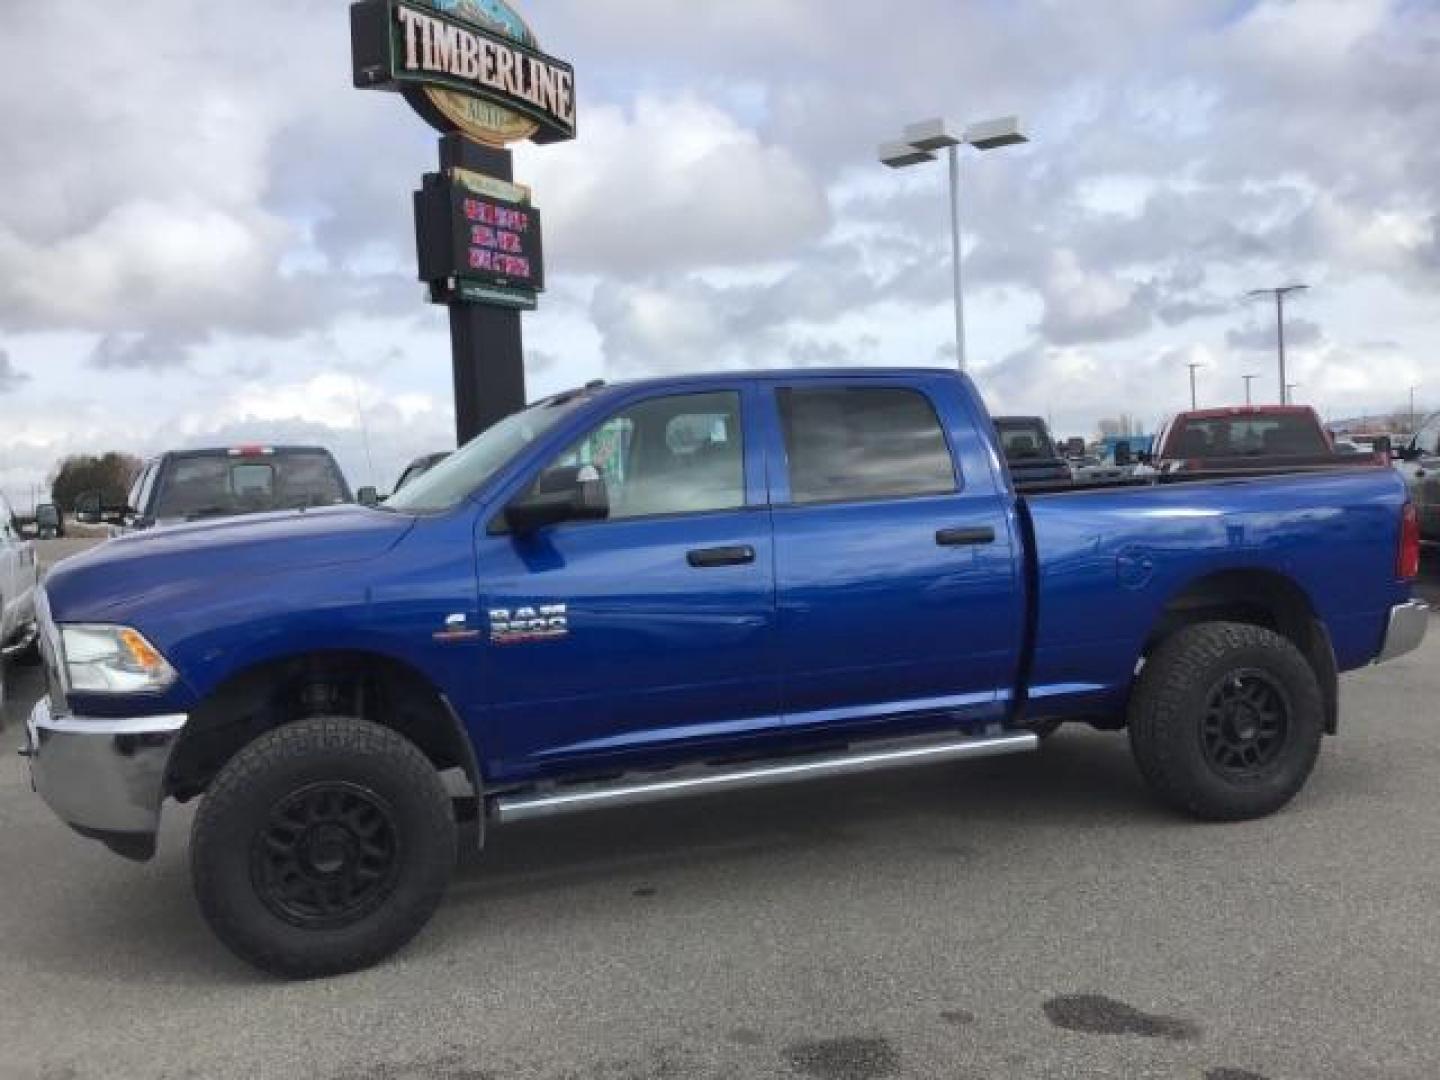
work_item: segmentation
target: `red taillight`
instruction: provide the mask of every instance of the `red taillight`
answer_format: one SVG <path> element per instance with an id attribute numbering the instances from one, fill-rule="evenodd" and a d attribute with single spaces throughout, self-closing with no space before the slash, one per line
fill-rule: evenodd
<path id="1" fill-rule="evenodd" d="M 1407 502 L 1403 507 L 1399 550 L 1397 562 L 1397 576 L 1403 580 L 1413 580 L 1418 577 L 1420 568 L 1421 540 L 1418 511 L 1413 503 Z"/>

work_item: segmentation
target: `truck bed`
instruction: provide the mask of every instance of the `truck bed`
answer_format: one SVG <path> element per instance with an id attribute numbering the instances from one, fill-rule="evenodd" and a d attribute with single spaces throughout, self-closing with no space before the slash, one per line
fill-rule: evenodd
<path id="1" fill-rule="evenodd" d="M 1399 525 L 1394 510 L 1404 484 L 1392 470 L 1363 466 L 1284 475 L 1217 478 L 1194 474 L 1164 485 L 1150 481 L 1096 488 L 1074 488 L 1020 499 L 1020 513 L 1033 537 L 1031 578 L 1036 588 L 1030 701 L 1043 712 L 1047 701 L 1062 702 L 1065 713 L 1105 712 L 1118 708 L 1147 638 L 1171 601 L 1214 573 L 1294 582 L 1309 609 L 1328 626 L 1339 670 L 1366 665 L 1376 653 L 1390 605 L 1403 601 L 1407 588 L 1394 577 Z"/>
<path id="2" fill-rule="evenodd" d="M 1253 459 L 1237 459 L 1251 463 L 1244 467 L 1226 465 L 1218 468 L 1160 473 L 1086 485 L 1071 483 L 1035 483 L 1017 484 L 1017 491 L 1027 497 L 1113 490 L 1117 488 L 1140 488 L 1209 482 L 1252 480 L 1271 477 L 1360 472 L 1390 469 L 1387 464 L 1369 459 L 1327 457 L 1323 459 L 1312 458 L 1255 464 Z"/>

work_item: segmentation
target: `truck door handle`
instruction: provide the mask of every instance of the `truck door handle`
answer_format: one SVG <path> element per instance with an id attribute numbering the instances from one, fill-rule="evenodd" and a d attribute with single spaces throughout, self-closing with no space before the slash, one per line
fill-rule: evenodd
<path id="1" fill-rule="evenodd" d="M 942 529 L 936 533 L 936 543 L 941 546 L 951 547 L 984 545 L 993 543 L 995 539 L 995 530 L 991 527 L 973 527 Z"/>
<path id="2" fill-rule="evenodd" d="M 711 568 L 755 563 L 756 553 L 752 546 L 734 546 L 692 550 L 686 555 L 689 565 L 696 568 Z"/>

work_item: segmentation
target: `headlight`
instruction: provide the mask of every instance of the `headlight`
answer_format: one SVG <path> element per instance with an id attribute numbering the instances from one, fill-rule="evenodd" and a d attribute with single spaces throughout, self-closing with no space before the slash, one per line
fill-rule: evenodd
<path id="1" fill-rule="evenodd" d="M 64 625 L 60 629 L 65 675 L 69 690 L 84 693 L 139 693 L 164 691 L 174 684 L 178 676 L 166 659 L 137 631 L 127 627 L 99 625 Z"/>

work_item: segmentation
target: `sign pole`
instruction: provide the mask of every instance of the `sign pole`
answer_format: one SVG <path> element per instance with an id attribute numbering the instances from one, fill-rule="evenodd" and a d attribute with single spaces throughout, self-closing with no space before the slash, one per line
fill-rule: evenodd
<path id="1" fill-rule="evenodd" d="M 353 84 L 357 89 L 397 91 L 424 120 L 441 132 L 438 173 L 426 174 L 414 198 L 419 279 L 428 284 L 431 301 L 449 306 L 457 441 L 462 445 L 527 404 L 521 312 L 535 309 L 545 282 L 541 214 L 526 186 L 514 184 L 512 154 L 503 147 L 524 140 L 547 145 L 576 137 L 576 86 L 573 66 L 541 51 L 532 32 L 508 0 L 441 4 L 440 0 L 358 0 L 350 6 Z"/>
<path id="2" fill-rule="evenodd" d="M 463 445 L 497 422 L 523 409 L 527 403 L 520 310 L 454 300 L 448 304 L 451 336 L 456 418 L 457 445 Z M 508 181 L 513 181 L 512 152 L 483 145 L 453 132 L 439 139 L 440 167 L 443 173 L 457 167 Z"/>

